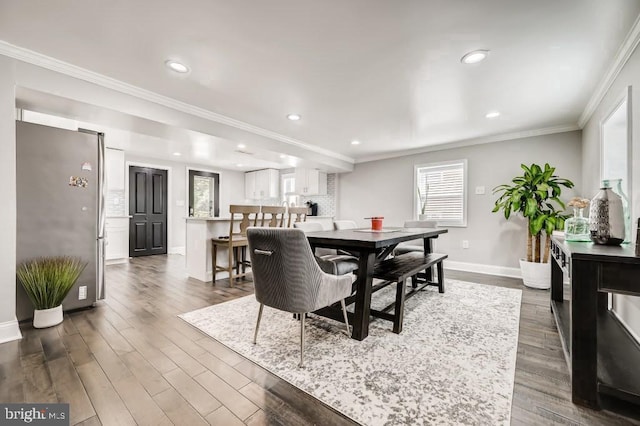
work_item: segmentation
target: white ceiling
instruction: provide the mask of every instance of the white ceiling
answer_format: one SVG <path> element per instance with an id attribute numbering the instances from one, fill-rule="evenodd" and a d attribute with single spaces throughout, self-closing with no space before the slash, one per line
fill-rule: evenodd
<path id="1" fill-rule="evenodd" d="M 422 0 L 236 1 L 208 0 L 16 1 L 0 0 L 0 40 L 34 51 L 177 100 L 360 161 L 402 150 L 413 150 L 437 144 L 540 129 L 573 127 L 639 14 L 640 2 L 636 0 Z M 464 53 L 477 49 L 490 49 L 489 58 L 480 64 L 464 65 L 459 62 Z M 181 60 L 192 69 L 188 75 L 178 75 L 163 66 L 168 58 Z M 490 121 L 484 115 L 495 109 L 503 115 Z M 286 119 L 287 113 L 301 113 L 298 123 Z M 354 138 L 362 142 L 358 147 L 349 144 Z M 264 147 L 254 146 L 247 149 L 261 151 Z"/>

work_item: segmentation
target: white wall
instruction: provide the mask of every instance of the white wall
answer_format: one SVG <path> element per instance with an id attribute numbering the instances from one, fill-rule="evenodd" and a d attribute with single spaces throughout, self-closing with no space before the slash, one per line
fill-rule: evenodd
<path id="1" fill-rule="evenodd" d="M 21 337 L 16 318 L 15 300 L 16 288 L 16 170 L 15 101 L 15 70 L 13 62 L 4 57 L 0 56 L 0 183 L 0 200 L 0 250 L 0 343 Z"/>
<path id="2" fill-rule="evenodd" d="M 631 216 L 634 226 L 632 232 L 632 243 L 635 243 L 637 219 L 640 215 L 640 74 L 640 50 L 636 49 L 583 129 L 583 151 L 582 178 L 585 195 L 592 197 L 598 190 L 600 183 L 600 123 L 613 108 L 626 90 L 627 86 L 632 85 L 632 147 L 631 170 L 632 176 L 631 183 L 632 189 L 630 195 L 632 207 Z M 621 318 L 635 335 L 638 340 L 640 336 L 640 297 L 615 296 L 615 309 Z"/>
<path id="3" fill-rule="evenodd" d="M 169 214 L 168 235 L 169 253 L 184 253 L 186 242 L 186 225 L 185 218 L 188 214 L 187 168 L 216 172 L 220 174 L 220 216 L 229 216 L 229 204 L 242 204 L 244 200 L 244 173 L 236 171 L 214 168 L 204 165 L 188 164 L 132 155 L 125 152 L 125 162 L 151 166 L 170 167 Z M 179 202 L 182 202 L 182 206 L 178 206 Z M 128 169 L 124 172 L 128 174 Z M 126 198 L 128 199 L 128 189 Z"/>
<path id="4" fill-rule="evenodd" d="M 453 160 L 468 159 L 468 211 L 467 227 L 449 228 L 448 234 L 441 235 L 437 242 L 437 248 L 448 254 L 451 261 L 496 266 L 484 271 L 517 275 L 518 259 L 526 254 L 526 235 L 525 220 L 517 218 L 506 221 L 501 213 L 491 213 L 496 197 L 492 195 L 492 188 L 502 183 L 510 183 L 511 179 L 522 172 L 520 163 L 537 163 L 542 165 L 547 162 L 556 167 L 556 174 L 573 181 L 579 190 L 581 175 L 581 135 L 579 131 L 562 133 L 431 152 L 371 162 L 357 164 L 353 172 L 340 175 L 340 182 L 338 219 L 353 219 L 363 226 L 369 224 L 363 217 L 384 216 L 384 225 L 402 226 L 404 221 L 413 219 L 414 193 L 414 165 Z M 475 186 L 485 186 L 485 195 L 475 195 Z M 569 200 L 576 190 L 563 191 L 562 199 Z M 462 240 L 469 240 L 469 249 L 462 249 Z"/>

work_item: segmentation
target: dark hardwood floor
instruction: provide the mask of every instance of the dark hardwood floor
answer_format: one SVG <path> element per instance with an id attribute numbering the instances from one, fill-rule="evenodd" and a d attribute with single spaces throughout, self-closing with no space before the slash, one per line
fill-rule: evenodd
<path id="1" fill-rule="evenodd" d="M 185 277 L 183 256 L 171 255 L 133 258 L 130 264 L 107 266 L 107 298 L 92 309 L 65 315 L 65 320 L 60 326 L 39 330 L 22 323 L 23 340 L 0 344 L 0 402 L 70 402 L 71 424 L 94 425 L 104 424 L 251 425 L 345 425 L 354 423 L 309 396 L 246 360 L 177 318 L 178 314 L 250 294 L 254 291 L 251 282 L 245 281 L 230 289 L 227 281 L 217 281 L 215 286 Z M 520 330 L 511 423 L 517 425 L 618 425 L 639 423 L 606 411 L 598 412 L 575 406 L 570 401 L 568 372 L 549 305 L 549 292 L 523 288 L 520 280 L 446 270 L 445 277 L 500 286 L 523 289 Z M 247 321 L 255 322 L 254 313 L 247 313 Z"/>

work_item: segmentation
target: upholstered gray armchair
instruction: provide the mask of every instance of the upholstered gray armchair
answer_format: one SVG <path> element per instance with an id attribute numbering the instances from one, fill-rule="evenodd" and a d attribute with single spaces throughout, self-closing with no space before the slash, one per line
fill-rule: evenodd
<path id="1" fill-rule="evenodd" d="M 300 315 L 301 335 L 300 367 L 304 362 L 305 328 L 305 314 L 340 301 L 348 334 L 349 328 L 344 299 L 351 294 L 352 280 L 350 275 L 334 275 L 323 272 L 316 260 L 304 232 L 300 229 L 248 228 L 247 233 L 256 299 L 260 304 L 254 337 L 254 345 L 256 341 L 264 305 L 280 310 Z"/>
<path id="2" fill-rule="evenodd" d="M 316 259 L 322 270 L 325 272 L 336 275 L 342 275 L 354 272 L 358 269 L 358 258 L 346 252 L 334 249 L 320 248 L 316 248 L 315 253 Z M 302 229 L 305 233 L 323 231 L 322 225 L 317 222 L 299 222 L 294 224 L 294 227 L 298 229 Z"/>

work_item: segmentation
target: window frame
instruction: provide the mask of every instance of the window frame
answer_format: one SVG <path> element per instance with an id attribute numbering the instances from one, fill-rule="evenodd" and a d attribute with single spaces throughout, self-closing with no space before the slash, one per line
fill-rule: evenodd
<path id="1" fill-rule="evenodd" d="M 194 204 L 194 177 L 197 176 L 213 178 L 214 184 L 214 206 L 213 217 L 220 217 L 220 173 L 188 168 L 188 194 L 189 200 L 187 213 L 188 217 L 194 217 L 191 212 Z"/>
<path id="2" fill-rule="evenodd" d="M 462 211 L 462 221 L 439 220 L 435 219 L 440 227 L 467 227 L 468 186 L 468 164 L 467 159 L 460 159 L 458 160 L 452 160 L 418 164 L 414 165 L 413 186 L 413 216 L 417 221 L 420 208 L 420 202 L 418 196 L 418 169 L 431 168 L 456 165 L 461 163 L 463 174 L 463 187 L 462 202 L 463 206 Z"/>
<path id="3" fill-rule="evenodd" d="M 287 202 L 287 206 L 295 205 L 297 201 L 297 195 L 292 193 L 291 192 L 288 196 L 285 191 L 286 186 L 284 181 L 288 179 L 293 179 L 294 183 L 293 187 L 295 190 L 295 172 L 290 173 L 281 173 L 281 202 Z"/>

